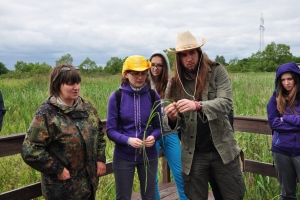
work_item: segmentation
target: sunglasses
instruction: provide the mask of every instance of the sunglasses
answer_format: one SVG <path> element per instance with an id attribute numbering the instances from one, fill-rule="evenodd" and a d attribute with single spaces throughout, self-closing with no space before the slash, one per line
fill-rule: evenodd
<path id="1" fill-rule="evenodd" d="M 63 65 L 60 71 L 59 70 L 59 74 L 58 72 L 57 74 L 54 78 L 52 82 L 55 82 L 58 77 L 61 73 L 61 72 L 65 71 L 69 71 L 72 69 L 70 67 Z"/>
<path id="2" fill-rule="evenodd" d="M 163 66 L 163 64 L 158 64 L 152 63 L 151 68 L 156 68 L 154 67 L 158 68 L 162 68 Z"/>
<path id="3" fill-rule="evenodd" d="M 133 77 L 138 78 L 140 76 L 144 77 L 144 76 L 148 75 L 148 71 L 139 72 L 135 71 L 127 72 L 133 76 Z"/>

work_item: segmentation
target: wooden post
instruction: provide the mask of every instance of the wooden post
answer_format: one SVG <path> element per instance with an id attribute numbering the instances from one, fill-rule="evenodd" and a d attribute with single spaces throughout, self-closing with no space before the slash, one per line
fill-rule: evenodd
<path id="1" fill-rule="evenodd" d="M 163 178 L 162 182 L 165 183 L 171 182 L 170 169 L 168 165 L 167 161 L 165 157 L 160 158 L 162 159 L 162 170 Z"/>

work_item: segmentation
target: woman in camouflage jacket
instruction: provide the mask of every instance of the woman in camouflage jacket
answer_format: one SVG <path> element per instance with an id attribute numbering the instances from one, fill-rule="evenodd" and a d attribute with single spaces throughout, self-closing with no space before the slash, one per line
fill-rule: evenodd
<path id="1" fill-rule="evenodd" d="M 95 199 L 95 196 L 98 184 L 98 177 L 106 173 L 106 165 L 105 148 L 106 144 L 101 126 L 101 122 L 96 110 L 89 101 L 80 97 L 79 93 L 81 78 L 76 69 L 71 65 L 59 65 L 52 69 L 50 77 L 50 96 L 37 111 L 26 135 L 21 152 L 23 160 L 29 165 L 42 173 L 42 190 L 43 196 L 47 199 Z"/>

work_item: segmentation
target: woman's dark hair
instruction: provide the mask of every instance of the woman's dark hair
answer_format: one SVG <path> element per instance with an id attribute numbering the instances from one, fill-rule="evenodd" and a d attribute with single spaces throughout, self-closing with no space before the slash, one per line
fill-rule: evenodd
<path id="1" fill-rule="evenodd" d="M 163 65 L 161 75 L 160 73 L 159 78 L 158 80 L 160 80 L 155 83 L 155 88 L 157 92 L 160 96 L 161 99 L 164 98 L 167 85 L 169 77 L 169 71 L 166 60 L 165 59 L 161 54 L 153 54 L 150 58 L 149 60 L 151 61 L 152 58 L 157 56 L 161 58 L 162 62 Z M 153 75 L 150 69 L 151 76 L 152 75 L 153 77 Z"/>
<path id="2" fill-rule="evenodd" d="M 278 79 L 277 77 L 277 83 L 276 81 L 277 89 L 276 95 L 277 97 L 277 108 L 280 114 L 288 114 L 286 111 L 286 106 L 287 106 L 292 109 L 293 114 L 298 114 L 295 109 L 295 105 L 298 103 L 296 99 L 297 92 L 299 91 L 300 87 L 299 88 L 300 82 L 300 80 L 299 75 L 293 72 L 290 72 L 294 81 L 294 86 L 291 91 L 287 91 L 283 86 L 281 81 L 282 73 Z"/>
<path id="3" fill-rule="evenodd" d="M 51 71 L 49 81 L 49 95 L 58 97 L 60 93 L 60 89 L 61 85 L 66 84 L 73 84 L 77 83 L 77 84 L 81 82 L 81 79 L 79 71 L 72 66 L 72 65 L 68 63 L 69 64 L 61 64 L 54 67 Z"/>

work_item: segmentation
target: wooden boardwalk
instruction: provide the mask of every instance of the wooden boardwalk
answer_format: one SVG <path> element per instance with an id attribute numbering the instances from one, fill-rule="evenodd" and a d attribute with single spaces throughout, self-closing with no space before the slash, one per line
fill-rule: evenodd
<path id="1" fill-rule="evenodd" d="M 161 200 L 179 200 L 179 199 L 175 183 L 174 182 L 170 182 L 168 183 L 163 183 L 159 184 L 159 187 Z M 138 193 L 134 193 L 132 196 L 132 200 L 141 200 L 141 197 L 139 191 Z M 209 191 L 208 198 L 208 200 L 214 200 L 214 199 L 213 195 L 211 191 Z"/>

